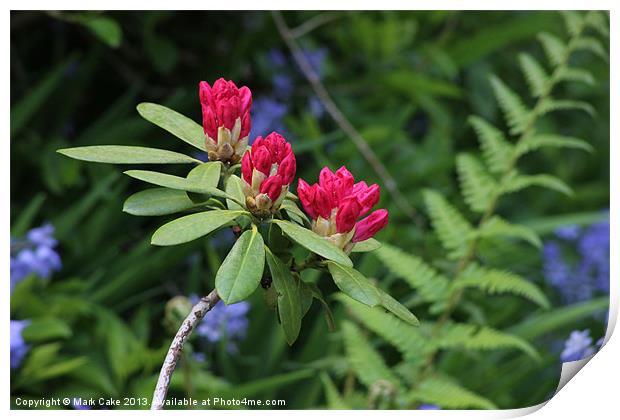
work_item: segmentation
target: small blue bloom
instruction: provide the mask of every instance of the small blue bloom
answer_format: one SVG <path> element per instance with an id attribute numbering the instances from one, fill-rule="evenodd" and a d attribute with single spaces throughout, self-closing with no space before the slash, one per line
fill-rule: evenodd
<path id="1" fill-rule="evenodd" d="M 592 338 L 588 329 L 581 331 L 573 331 L 568 339 L 566 340 L 564 348 L 560 356 L 561 362 L 570 362 L 580 360 L 588 357 L 594 354 L 596 350 L 594 346 L 592 346 Z"/>
<path id="2" fill-rule="evenodd" d="M 250 137 L 250 141 L 252 141 L 258 136 L 265 136 L 274 131 L 284 134 L 285 130 L 283 122 L 283 118 L 288 111 L 288 106 L 270 97 L 258 97 L 254 102 L 252 108 L 252 125 Z"/>
<path id="3" fill-rule="evenodd" d="M 292 95 L 294 86 L 292 78 L 288 75 L 283 73 L 275 73 L 272 78 L 272 82 L 274 90 L 274 94 L 279 98 L 284 100 L 288 99 Z"/>
<path id="4" fill-rule="evenodd" d="M 39 227 L 31 229 L 27 234 L 27 239 L 32 245 L 37 247 L 42 246 L 52 248 L 56 246 L 58 242 L 53 236 L 55 229 L 53 225 L 49 223 L 47 223 Z"/>
<path id="5" fill-rule="evenodd" d="M 559 228 L 555 230 L 555 234 L 558 238 L 566 240 L 575 240 L 578 238 L 581 231 L 580 227 L 575 225 L 567 225 Z"/>
<path id="6" fill-rule="evenodd" d="M 314 95 L 311 95 L 308 100 L 308 104 L 311 114 L 317 118 L 321 118 L 324 114 L 325 109 L 324 108 L 322 103 L 318 97 Z"/>
<path id="7" fill-rule="evenodd" d="M 272 49 L 268 52 L 267 57 L 269 62 L 272 66 L 277 67 L 283 67 L 287 65 L 287 60 L 285 54 L 280 50 L 276 49 Z"/>
<path id="8" fill-rule="evenodd" d="M 312 68 L 321 79 L 324 74 L 324 64 L 327 57 L 327 49 L 323 48 L 319 48 L 317 49 L 304 49 L 303 53 Z"/>
<path id="9" fill-rule="evenodd" d="M 431 404 L 423 404 L 417 407 L 420 410 L 441 410 L 441 408 L 439 406 Z"/>
<path id="10" fill-rule="evenodd" d="M 206 314 L 203 320 L 196 329 L 197 334 L 212 343 L 217 342 L 223 338 L 227 339 L 229 352 L 237 352 L 237 342 L 245 338 L 249 324 L 247 314 L 250 309 L 250 304 L 245 301 L 229 305 L 225 305 L 221 300 Z M 191 296 L 192 301 L 197 301 L 197 297 Z"/>
<path id="11" fill-rule="evenodd" d="M 10 320 L 10 361 L 11 369 L 17 369 L 21 364 L 28 352 L 30 347 L 24 340 L 22 334 L 22 330 L 32 323 L 30 320 Z"/>

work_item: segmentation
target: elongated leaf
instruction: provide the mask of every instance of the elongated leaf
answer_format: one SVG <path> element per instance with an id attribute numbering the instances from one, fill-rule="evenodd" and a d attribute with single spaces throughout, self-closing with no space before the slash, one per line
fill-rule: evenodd
<path id="1" fill-rule="evenodd" d="M 450 205 L 441 194 L 432 190 L 426 190 L 424 193 L 424 199 L 433 227 L 445 249 L 450 252 L 448 256 L 452 259 L 457 259 L 465 255 L 473 230 L 469 222 L 462 216 L 460 212 Z"/>
<path id="2" fill-rule="evenodd" d="M 419 321 L 415 315 L 406 307 L 399 302 L 386 292 L 378 288 L 377 287 L 380 297 L 380 302 L 382 307 L 400 319 L 411 325 L 415 326 L 419 326 Z"/>
<path id="3" fill-rule="evenodd" d="M 188 198 L 187 194 L 183 191 L 166 188 L 152 188 L 131 195 L 124 203 L 123 207 L 123 211 L 130 214 L 140 216 L 154 216 L 171 214 L 191 209 L 197 205 Z"/>
<path id="4" fill-rule="evenodd" d="M 476 212 L 483 213 L 487 208 L 497 189 L 497 184 L 481 163 L 475 156 L 466 153 L 462 153 L 458 155 L 456 160 L 457 170 L 461 188 L 461 192 L 466 202 L 471 209 Z"/>
<path id="5" fill-rule="evenodd" d="M 513 152 L 513 146 L 507 142 L 503 133 L 485 120 L 476 116 L 471 116 L 468 120 L 474 129 L 479 140 L 485 161 L 491 172 L 496 173 L 501 173 L 507 170 L 510 165 Z"/>
<path id="6" fill-rule="evenodd" d="M 504 237 L 522 239 L 530 243 L 539 249 L 542 245 L 542 243 L 536 232 L 526 226 L 512 224 L 497 216 L 493 216 L 481 226 L 478 232 L 479 237 L 486 238 L 499 236 Z"/>
<path id="7" fill-rule="evenodd" d="M 327 401 L 327 408 L 332 409 L 349 409 L 351 408 L 347 405 L 329 376 L 326 372 L 321 372 L 320 377 L 323 387 L 325 393 L 325 397 Z"/>
<path id="8" fill-rule="evenodd" d="M 328 328 L 331 332 L 335 331 L 335 324 L 333 314 L 328 304 L 319 288 L 313 283 L 309 283 L 301 282 L 302 287 L 309 289 L 313 297 L 319 301 L 322 305 L 324 310 L 327 324 Z"/>
<path id="9" fill-rule="evenodd" d="M 538 35 L 538 38 L 541 43 L 549 61 L 553 66 L 558 66 L 563 63 L 565 59 L 566 53 L 567 48 L 563 41 L 555 36 L 548 33 L 542 33 Z"/>
<path id="10" fill-rule="evenodd" d="M 542 95 L 547 87 L 548 86 L 549 78 L 545 71 L 535 58 L 526 53 L 521 53 L 519 56 L 519 61 L 523 72 L 530 88 L 530 91 L 533 97 L 538 97 Z"/>
<path id="11" fill-rule="evenodd" d="M 575 110 L 582 111 L 590 115 L 590 116 L 594 116 L 596 113 L 595 109 L 588 103 L 583 101 L 563 99 L 546 98 L 542 104 L 540 108 L 540 115 L 544 115 L 544 114 L 557 111 L 570 110 Z"/>
<path id="12" fill-rule="evenodd" d="M 521 156 L 529 152 L 546 147 L 579 149 L 587 151 L 592 151 L 593 149 L 586 141 L 576 138 L 552 134 L 535 134 L 524 139 L 517 145 L 516 150 L 517 155 Z"/>
<path id="13" fill-rule="evenodd" d="M 235 198 L 237 202 L 227 198 L 227 205 L 229 209 L 235 209 L 244 210 L 245 208 L 238 203 L 245 203 L 245 196 L 242 189 L 241 184 L 242 180 L 236 175 L 231 175 L 228 179 L 226 186 L 226 193 Z"/>
<path id="14" fill-rule="evenodd" d="M 525 129 L 528 123 L 529 115 L 529 111 L 523 103 L 521 97 L 507 86 L 496 76 L 491 76 L 491 84 L 496 98 L 505 116 L 506 121 L 510 129 L 510 134 L 515 135 L 521 134 Z"/>
<path id="15" fill-rule="evenodd" d="M 208 187 L 217 188 L 220 177 L 222 166 L 221 162 L 207 162 L 199 165 L 192 169 L 187 176 L 187 180 L 188 179 L 201 185 Z"/>
<path id="16" fill-rule="evenodd" d="M 448 409 L 479 408 L 484 409 L 493 409 L 497 407 L 489 400 L 461 386 L 454 380 L 448 377 L 435 375 L 428 378 L 418 385 L 408 394 L 409 400 L 425 403 L 435 404 L 443 408 Z"/>
<path id="17" fill-rule="evenodd" d="M 90 146 L 61 149 L 57 150 L 57 152 L 74 159 L 92 162 L 122 164 L 155 164 L 200 163 L 200 161 L 180 153 L 161 149 L 133 146 L 101 145 L 103 146 Z"/>
<path id="18" fill-rule="evenodd" d="M 22 332 L 22 337 L 28 342 L 33 342 L 42 341 L 59 338 L 66 338 L 71 337 L 72 333 L 70 326 L 65 322 L 59 319 L 53 318 L 35 318 L 31 320 L 31 322 Z"/>
<path id="19" fill-rule="evenodd" d="M 152 103 L 142 103 L 137 106 L 138 112 L 142 117 L 167 131 L 189 144 L 201 150 L 205 151 L 205 135 L 202 127 L 194 121 L 183 115 L 164 106 Z"/>
<path id="20" fill-rule="evenodd" d="M 362 274 L 353 268 L 339 264 L 330 260 L 327 265 L 331 275 L 338 288 L 352 298 L 371 307 L 381 303 L 381 297 L 377 288 Z"/>
<path id="21" fill-rule="evenodd" d="M 281 205 L 281 209 L 285 210 L 291 218 L 293 220 L 297 222 L 302 225 L 310 226 L 310 221 L 307 216 L 297 205 L 294 201 L 290 200 L 285 200 Z"/>
<path id="22" fill-rule="evenodd" d="M 275 288 L 278 295 L 278 311 L 281 324 L 288 344 L 292 345 L 298 337 L 301 326 L 301 320 L 302 316 L 301 307 L 301 294 L 299 285 L 293 276 L 289 268 L 276 256 L 272 254 L 268 247 L 264 247 L 267 261 L 272 277 L 272 284 Z"/>
<path id="23" fill-rule="evenodd" d="M 352 267 L 353 263 L 345 253 L 326 239 L 309 230 L 290 222 L 282 220 L 273 220 L 282 230 L 286 235 L 303 247 L 327 259 L 338 263 L 344 266 Z"/>
<path id="24" fill-rule="evenodd" d="M 263 274 L 265 259 L 265 252 L 263 238 L 254 225 L 251 230 L 246 231 L 240 236 L 220 267 L 216 275 L 215 285 L 219 295 L 226 304 L 230 304 L 241 301 L 253 293 L 259 285 Z"/>
<path id="25" fill-rule="evenodd" d="M 160 227 L 153 235 L 151 241 L 152 245 L 166 246 L 175 245 L 191 241 L 206 235 L 221 227 L 226 225 L 238 217 L 246 213 L 241 211 L 221 210 L 211 210 L 182 217 L 172 221 Z"/>
<path id="26" fill-rule="evenodd" d="M 575 42 L 574 48 L 577 50 L 582 50 L 589 51 L 607 61 L 609 57 L 606 51 L 601 42 L 593 37 L 587 36 L 578 38 Z"/>
<path id="27" fill-rule="evenodd" d="M 559 70 L 558 79 L 559 81 L 563 81 L 580 82 L 590 85 L 594 85 L 595 81 L 594 77 L 589 71 L 578 68 L 564 67 Z"/>
<path id="28" fill-rule="evenodd" d="M 506 193 L 516 192 L 531 186 L 537 186 L 557 191 L 570 196 L 574 193 L 571 188 L 558 178 L 547 174 L 528 175 L 520 174 L 515 174 L 510 177 L 503 187 L 503 192 Z"/>
<path id="29" fill-rule="evenodd" d="M 365 252 L 369 252 L 374 251 L 378 249 L 382 246 L 381 242 L 378 241 L 373 238 L 370 238 L 364 241 L 355 243 L 355 244 L 351 252 L 360 253 Z"/>

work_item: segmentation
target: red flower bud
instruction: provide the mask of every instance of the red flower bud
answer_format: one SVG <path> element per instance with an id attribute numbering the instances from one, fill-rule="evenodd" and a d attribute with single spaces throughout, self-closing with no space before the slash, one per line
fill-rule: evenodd
<path id="1" fill-rule="evenodd" d="M 262 183 L 260 187 L 260 193 L 266 194 L 274 203 L 278 198 L 282 192 L 283 182 L 282 177 L 277 174 L 266 178 Z"/>
<path id="2" fill-rule="evenodd" d="M 336 218 L 336 229 L 338 233 L 345 233 L 351 231 L 355 225 L 358 218 L 360 214 L 361 207 L 356 197 L 350 196 L 344 200 L 339 204 L 337 213 Z"/>
<path id="3" fill-rule="evenodd" d="M 240 138 L 246 137 L 249 133 L 251 127 L 250 110 L 252 101 L 250 89 L 246 87 L 238 89 L 234 82 L 225 80 L 221 78 L 216 81 L 212 88 L 207 82 L 201 81 L 199 85 L 199 93 L 203 117 L 203 128 L 205 133 L 217 143 L 218 139 L 218 127 L 224 127 L 232 131 L 237 119 L 240 119 L 241 129 L 240 134 Z"/>
<path id="4" fill-rule="evenodd" d="M 377 184 L 373 184 L 364 191 L 356 195 L 359 201 L 362 206 L 362 211 L 361 209 L 362 215 L 366 213 L 379 202 L 380 196 L 380 189 Z"/>
<path id="5" fill-rule="evenodd" d="M 329 191 L 321 185 L 316 188 L 315 201 L 314 205 L 318 215 L 326 219 L 330 219 L 332 209 L 334 208 L 333 200 L 331 198 L 331 192 Z"/>
<path id="6" fill-rule="evenodd" d="M 241 165 L 241 169 L 243 178 L 249 186 L 252 182 L 253 163 L 249 153 L 245 153 L 242 159 Z"/>
<path id="7" fill-rule="evenodd" d="M 355 226 L 355 232 L 351 242 L 360 242 L 370 238 L 384 227 L 385 227 L 388 221 L 388 211 L 384 209 L 380 209 L 373 212 L 367 217 L 359 221 Z"/>
<path id="8" fill-rule="evenodd" d="M 315 208 L 316 185 L 310 186 L 304 180 L 300 178 L 298 182 L 298 186 L 297 191 L 300 201 L 303 205 L 304 209 L 311 219 L 316 219 L 318 213 Z"/>
<path id="9" fill-rule="evenodd" d="M 296 160 L 294 154 L 290 153 L 282 160 L 278 167 L 278 174 L 282 176 L 283 181 L 285 185 L 290 185 L 294 178 L 296 171 Z"/>
<path id="10" fill-rule="evenodd" d="M 252 162 L 255 168 L 266 175 L 269 175 L 272 166 L 272 162 L 271 155 L 267 147 L 261 146 L 259 147 L 253 147 L 251 152 Z"/>

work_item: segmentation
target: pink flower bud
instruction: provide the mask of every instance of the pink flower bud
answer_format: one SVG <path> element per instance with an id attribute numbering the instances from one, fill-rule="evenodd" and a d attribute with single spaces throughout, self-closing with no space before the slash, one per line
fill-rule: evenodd
<path id="1" fill-rule="evenodd" d="M 351 242 L 360 242 L 370 238 L 373 236 L 384 227 L 385 227 L 388 221 L 388 211 L 384 209 L 378 209 L 365 218 L 359 221 L 355 226 L 355 232 Z"/>
<path id="2" fill-rule="evenodd" d="M 225 80 L 221 78 L 216 81 L 212 88 L 207 82 L 201 81 L 199 85 L 199 93 L 203 117 L 203 128 L 205 133 L 216 142 L 218 141 L 218 128 L 223 127 L 232 130 L 237 120 L 240 119 L 241 127 L 240 138 L 247 137 L 251 127 L 250 110 L 252 101 L 250 89 L 246 87 L 238 89 L 234 82 Z"/>
<path id="3" fill-rule="evenodd" d="M 351 231 L 355 225 L 360 214 L 361 207 L 356 197 L 351 196 L 340 202 L 336 217 L 336 231 L 339 233 L 345 233 Z"/>
<path id="4" fill-rule="evenodd" d="M 293 153 L 289 153 L 281 162 L 278 167 L 278 174 L 282 176 L 283 181 L 285 185 L 290 185 L 294 178 L 296 171 L 296 161 L 295 157 Z"/>
<path id="5" fill-rule="evenodd" d="M 334 208 L 333 201 L 331 198 L 331 192 L 329 191 L 321 185 L 316 188 L 315 201 L 314 205 L 318 215 L 326 219 L 330 219 L 332 209 Z"/>
<path id="6" fill-rule="evenodd" d="M 255 168 L 266 175 L 269 175 L 272 165 L 272 160 L 271 155 L 267 147 L 261 146 L 257 147 L 253 147 L 251 152 L 252 156 L 252 162 Z"/>
<path id="7" fill-rule="evenodd" d="M 283 183 L 282 177 L 277 174 L 266 178 L 262 183 L 260 187 L 260 193 L 266 194 L 274 203 L 278 199 L 282 191 Z"/>
<path id="8" fill-rule="evenodd" d="M 373 184 L 364 191 L 357 195 L 359 201 L 362 206 L 362 211 L 361 209 L 362 215 L 366 213 L 379 202 L 380 196 L 380 189 L 377 184 Z"/>
<path id="9" fill-rule="evenodd" d="M 316 185 L 310 186 L 304 180 L 300 178 L 298 181 L 298 185 L 297 192 L 304 209 L 311 219 L 316 219 L 318 213 L 315 208 Z"/>
<path id="10" fill-rule="evenodd" d="M 249 186 L 252 182 L 253 163 L 249 153 L 245 153 L 242 159 L 241 165 L 241 169 L 243 178 Z"/>

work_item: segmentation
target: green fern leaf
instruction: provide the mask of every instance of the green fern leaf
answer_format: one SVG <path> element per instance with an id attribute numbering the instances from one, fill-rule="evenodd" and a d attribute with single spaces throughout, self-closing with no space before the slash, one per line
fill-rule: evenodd
<path id="1" fill-rule="evenodd" d="M 539 33 L 538 38 L 541 43 L 547 57 L 552 66 L 556 67 L 560 65 L 564 62 L 567 52 L 567 48 L 564 42 L 555 36 L 548 33 Z"/>
<path id="2" fill-rule="evenodd" d="M 448 252 L 448 257 L 452 259 L 458 259 L 465 255 L 473 232 L 473 229 L 469 222 L 452 206 L 448 203 L 442 195 L 432 190 L 426 190 L 424 193 L 424 200 L 434 229 L 444 247 Z"/>
<path id="3" fill-rule="evenodd" d="M 582 50 L 589 51 L 607 61 L 608 59 L 608 55 L 605 49 L 600 41 L 592 37 L 587 36 L 585 37 L 581 37 L 575 40 L 574 45 L 574 50 Z"/>
<path id="4" fill-rule="evenodd" d="M 347 358 L 351 368 L 355 373 L 360 382 L 369 387 L 380 381 L 387 381 L 395 385 L 399 384 L 398 378 L 394 375 L 380 355 L 362 334 L 358 328 L 353 323 L 345 321 L 342 325 Z"/>
<path id="5" fill-rule="evenodd" d="M 584 19 L 582 15 L 578 12 L 574 11 L 569 11 L 565 10 L 560 12 L 564 20 L 565 26 L 569 34 L 576 35 L 580 33 L 584 24 Z"/>
<path id="6" fill-rule="evenodd" d="M 566 195 L 571 196 L 573 195 L 573 191 L 568 185 L 558 178 L 551 175 L 545 174 L 530 175 L 520 174 L 515 171 L 507 180 L 504 184 L 502 189 L 502 193 L 510 193 L 519 191 L 532 186 L 537 186 L 557 191 Z"/>
<path id="7" fill-rule="evenodd" d="M 386 267 L 389 271 L 407 282 L 420 296 L 426 302 L 435 302 L 447 298 L 449 280 L 440 274 L 432 267 L 419 258 L 390 245 L 384 244 L 381 248 L 377 249 L 374 253 Z"/>
<path id="8" fill-rule="evenodd" d="M 440 349 L 462 348 L 467 349 L 488 351 L 504 349 L 518 349 L 539 362 L 540 356 L 533 346 L 523 339 L 513 335 L 505 333 L 489 327 L 466 324 L 450 323 L 443 326 L 437 338 L 433 340 L 433 345 Z"/>
<path id="9" fill-rule="evenodd" d="M 564 67 L 559 70 L 557 78 L 559 82 L 560 81 L 581 82 L 590 85 L 594 85 L 595 81 L 594 77 L 589 71 L 582 69 L 578 68 Z"/>
<path id="10" fill-rule="evenodd" d="M 590 11 L 585 18 L 585 25 L 595 30 L 605 37 L 609 37 L 609 30 L 607 18 L 605 13 L 598 11 Z"/>
<path id="11" fill-rule="evenodd" d="M 332 409 L 350 409 L 350 407 L 346 404 L 333 382 L 329 376 L 326 372 L 321 372 L 320 377 L 324 390 L 327 403 L 327 408 Z"/>
<path id="12" fill-rule="evenodd" d="M 552 134 L 536 134 L 523 139 L 516 147 L 516 152 L 517 156 L 521 156 L 525 154 L 545 147 L 562 148 L 571 148 L 584 150 L 590 152 L 593 150 L 592 146 L 585 141 L 581 139 Z"/>
<path id="13" fill-rule="evenodd" d="M 485 238 L 504 237 L 520 239 L 524 240 L 530 243 L 534 246 L 538 248 L 542 247 L 542 243 L 535 231 L 525 226 L 521 225 L 512 224 L 497 216 L 493 216 L 480 227 L 478 231 L 478 237 Z"/>
<path id="14" fill-rule="evenodd" d="M 505 116 L 505 118 L 510 129 L 510 134 L 517 135 L 524 131 L 528 123 L 529 115 L 529 111 L 517 94 L 507 86 L 496 76 L 491 76 L 491 83 L 496 98 Z"/>
<path id="15" fill-rule="evenodd" d="M 533 97 L 538 97 L 544 94 L 549 82 L 549 78 L 542 66 L 538 62 L 538 61 L 529 54 L 525 53 L 522 53 L 518 56 L 522 71 L 530 88 L 530 91 Z"/>
<path id="16" fill-rule="evenodd" d="M 498 174 L 504 172 L 509 168 L 513 151 L 513 146 L 507 142 L 502 132 L 482 118 L 475 116 L 470 116 L 468 120 L 476 133 L 480 143 L 484 159 L 491 172 Z"/>
<path id="17" fill-rule="evenodd" d="M 462 409 L 466 408 L 495 409 L 496 407 L 494 403 L 487 399 L 461 386 L 452 378 L 445 376 L 434 375 L 425 379 L 408 394 L 408 401 L 413 402 L 435 404 L 445 409 Z"/>
<path id="18" fill-rule="evenodd" d="M 493 178 L 489 175 L 484 167 L 478 159 L 472 155 L 463 153 L 458 155 L 456 159 L 456 166 L 461 188 L 461 191 L 465 201 L 474 212 L 483 213 L 487 208 L 497 189 L 497 184 Z"/>
<path id="19" fill-rule="evenodd" d="M 412 326 L 376 307 L 371 308 L 356 301 L 339 292 L 336 296 L 338 300 L 345 304 L 347 308 L 357 320 L 370 330 L 399 350 L 405 360 L 416 360 L 424 358 L 429 350 L 428 342 L 417 327 Z"/>
<path id="20" fill-rule="evenodd" d="M 471 264 L 467 269 L 462 272 L 453 284 L 454 289 L 473 288 L 477 288 L 485 292 L 490 294 L 509 293 L 521 296 L 528 299 L 546 309 L 550 307 L 548 299 L 536 285 L 529 281 L 513 273 L 500 270 L 481 267 L 475 264 Z"/>
<path id="21" fill-rule="evenodd" d="M 566 110 L 580 110 L 587 113 L 591 116 L 595 116 L 596 112 L 592 106 L 586 102 L 582 101 L 561 99 L 547 98 L 541 103 L 539 111 L 539 115 L 543 115 L 552 112 Z"/>

